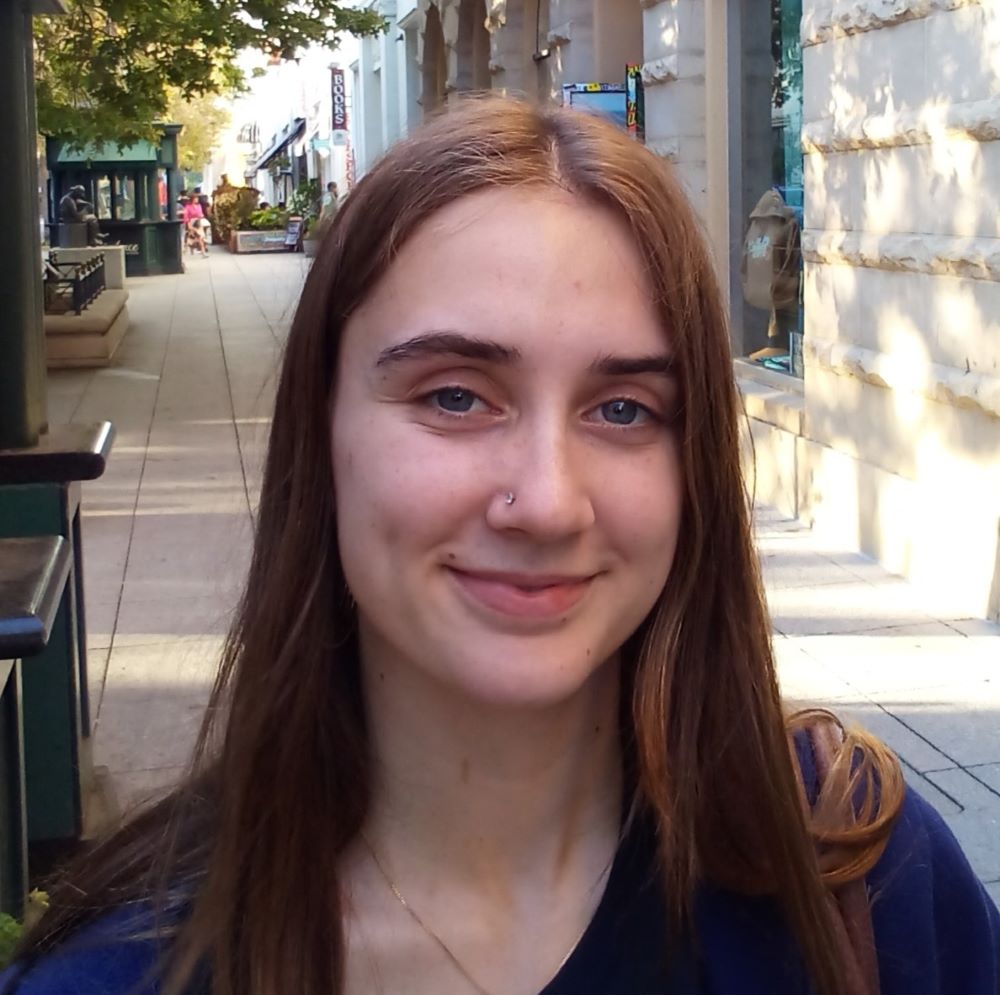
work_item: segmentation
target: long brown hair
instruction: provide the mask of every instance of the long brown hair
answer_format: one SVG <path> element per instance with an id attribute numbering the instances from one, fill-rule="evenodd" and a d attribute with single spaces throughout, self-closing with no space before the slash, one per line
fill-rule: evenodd
<path id="1" fill-rule="evenodd" d="M 26 952 L 41 952 L 109 907 L 159 891 L 184 911 L 170 966 L 173 992 L 207 964 L 215 995 L 324 995 L 341 991 L 345 956 L 337 859 L 363 823 L 369 800 L 367 747 L 354 634 L 354 611 L 338 558 L 330 449 L 329 401 L 343 325 L 392 263 L 400 246 L 437 210 L 465 195 L 492 186 L 555 185 L 614 210 L 633 234 L 677 361 L 682 393 L 683 522 L 672 572 L 656 606 L 623 652 L 627 700 L 621 733 L 636 785 L 635 804 L 656 821 L 664 890 L 676 930 L 688 929 L 694 890 L 705 879 L 739 892 L 776 895 L 822 995 L 842 992 L 841 972 L 829 936 L 824 873 L 835 883 L 869 870 L 883 847 L 902 792 L 892 757 L 861 735 L 847 741 L 865 760 L 840 765 L 838 791 L 843 798 L 881 778 L 881 808 L 854 828 L 825 824 L 810 834 L 802 806 L 778 690 L 739 454 L 740 403 L 735 389 L 724 309 L 703 235 L 679 183 L 661 159 L 595 117 L 503 100 L 470 101 L 394 147 L 358 185 L 336 217 L 307 280 L 288 341 L 277 397 L 248 584 L 228 640 L 189 779 L 175 793 L 99 846 L 53 895 L 53 908 L 32 934 Z M 814 844 L 817 833 L 845 856 L 820 870 Z"/>

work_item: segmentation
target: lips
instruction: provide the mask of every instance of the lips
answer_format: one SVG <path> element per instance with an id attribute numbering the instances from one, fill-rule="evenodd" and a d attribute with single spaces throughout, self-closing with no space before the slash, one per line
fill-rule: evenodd
<path id="1" fill-rule="evenodd" d="M 484 607 L 501 615 L 531 619 L 555 618 L 566 613 L 582 600 L 587 593 L 595 576 L 540 575 L 530 574 L 469 571 L 450 568 L 450 572 L 466 595 Z"/>

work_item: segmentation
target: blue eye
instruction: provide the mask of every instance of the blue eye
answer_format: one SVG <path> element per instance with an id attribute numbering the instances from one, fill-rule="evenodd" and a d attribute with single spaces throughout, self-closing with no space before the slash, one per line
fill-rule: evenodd
<path id="1" fill-rule="evenodd" d="M 602 404 L 600 409 L 603 418 L 610 424 L 624 426 L 629 426 L 648 417 L 648 413 L 639 403 L 621 398 Z"/>
<path id="2" fill-rule="evenodd" d="M 448 387 L 436 391 L 432 396 L 437 405 L 443 410 L 453 413 L 466 413 L 471 410 L 477 399 L 476 395 L 470 391 L 456 387 Z"/>

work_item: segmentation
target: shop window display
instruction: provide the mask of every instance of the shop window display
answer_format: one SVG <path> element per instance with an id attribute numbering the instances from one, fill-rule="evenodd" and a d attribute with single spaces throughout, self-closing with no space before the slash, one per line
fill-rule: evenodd
<path id="1" fill-rule="evenodd" d="M 770 185 L 760 192 L 746 220 L 741 265 L 741 280 L 748 324 L 760 321 L 761 314 L 767 314 L 767 344 L 750 352 L 749 358 L 771 369 L 802 377 L 802 284 L 801 231 L 803 207 L 803 157 L 801 149 L 802 111 L 802 62 L 800 38 L 802 0 L 771 0 L 770 37 L 771 73 L 770 100 Z"/>

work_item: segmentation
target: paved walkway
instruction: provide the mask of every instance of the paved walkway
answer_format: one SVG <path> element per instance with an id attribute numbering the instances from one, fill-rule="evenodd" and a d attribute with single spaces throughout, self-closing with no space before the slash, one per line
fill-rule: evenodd
<path id="1" fill-rule="evenodd" d="M 126 806 L 161 789 L 180 774 L 199 722 L 221 642 L 248 561 L 251 523 L 280 348 L 306 267 L 301 255 L 232 256 L 214 247 L 209 260 L 193 259 L 185 276 L 130 280 L 132 324 L 112 367 L 97 371 L 52 373 L 48 384 L 51 421 L 112 419 L 117 428 L 117 443 L 105 477 L 84 487 L 85 564 L 96 763 L 105 768 L 118 801 Z M 758 514 L 759 542 L 774 620 L 781 679 L 787 697 L 828 704 L 882 736 L 900 755 L 909 779 L 938 807 L 958 834 L 977 871 L 1000 902 L 1000 626 L 940 615 L 907 585 L 861 556 L 819 546 L 808 531 L 764 508 Z"/>

